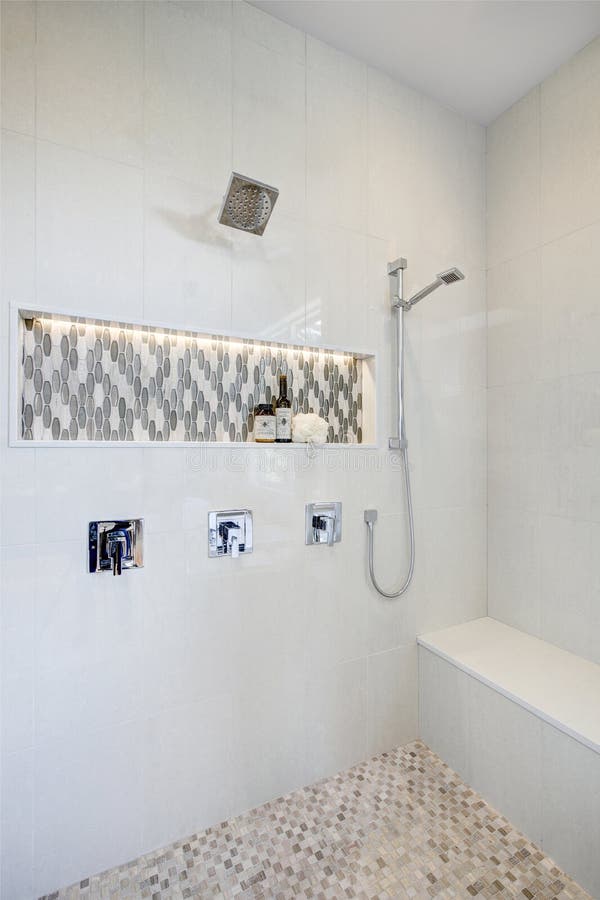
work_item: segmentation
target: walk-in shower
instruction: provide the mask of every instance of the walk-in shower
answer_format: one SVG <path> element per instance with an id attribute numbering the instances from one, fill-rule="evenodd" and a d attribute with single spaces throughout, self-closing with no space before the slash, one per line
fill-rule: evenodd
<path id="1" fill-rule="evenodd" d="M 410 553 L 408 571 L 403 583 L 398 590 L 389 592 L 382 589 L 376 579 L 374 571 L 373 549 L 374 539 L 374 525 L 377 519 L 377 511 L 373 509 L 365 510 L 364 517 L 368 533 L 368 555 L 369 573 L 373 585 L 381 596 L 392 599 L 398 597 L 406 592 L 412 580 L 415 562 L 415 534 L 406 430 L 404 391 L 405 372 L 404 367 L 405 348 L 404 333 L 404 314 L 419 302 L 442 285 L 448 285 L 464 279 L 464 274 L 457 268 L 451 268 L 438 274 L 435 280 L 406 300 L 403 295 L 403 273 L 407 266 L 406 259 L 400 258 L 388 264 L 388 274 L 390 282 L 390 293 L 391 305 L 396 314 L 397 344 L 397 435 L 389 439 L 389 449 L 401 451 L 404 474 L 409 533 Z"/>

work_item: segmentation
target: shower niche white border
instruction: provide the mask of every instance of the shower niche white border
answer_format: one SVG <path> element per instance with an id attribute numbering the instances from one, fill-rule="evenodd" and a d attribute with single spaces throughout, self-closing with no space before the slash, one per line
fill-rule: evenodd
<path id="1" fill-rule="evenodd" d="M 332 442 L 310 445 L 324 451 L 357 451 L 378 449 L 379 444 L 377 432 L 376 391 L 377 354 L 373 351 L 316 343 L 306 345 L 273 340 L 265 336 L 240 332 L 202 330 L 201 327 L 141 319 L 110 320 L 93 312 L 55 307 L 26 307 L 22 304 L 11 304 L 9 330 L 9 446 L 22 448 L 131 447 L 155 448 L 184 447 L 189 449 L 203 447 L 237 449 L 255 448 L 259 450 L 286 452 L 293 450 L 307 450 L 309 445 L 302 443 L 280 444 L 267 444 L 256 442 L 250 435 L 247 441 L 215 440 L 172 440 L 162 441 L 147 439 L 140 440 L 52 439 L 27 439 L 22 437 L 21 410 L 23 383 L 23 356 L 25 319 L 48 318 L 63 319 L 73 324 L 101 324 L 107 327 L 115 327 L 169 334 L 177 332 L 206 341 L 222 338 L 234 342 L 252 341 L 273 350 L 300 350 L 308 353 L 316 351 L 350 355 L 361 362 L 362 386 L 362 442 Z"/>

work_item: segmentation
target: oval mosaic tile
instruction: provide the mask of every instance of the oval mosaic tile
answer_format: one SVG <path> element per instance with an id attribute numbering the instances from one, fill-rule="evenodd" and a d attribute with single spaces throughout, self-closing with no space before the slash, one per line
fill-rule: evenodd
<path id="1" fill-rule="evenodd" d="M 252 440 L 253 406 L 278 396 L 278 373 L 286 374 L 294 412 L 315 412 L 329 422 L 328 441 L 332 443 L 361 443 L 362 428 L 362 359 L 347 353 L 295 346 L 268 345 L 263 342 L 175 331 L 166 332 L 119 323 L 39 315 L 31 330 L 21 329 L 21 440 L 34 441 L 242 442 Z"/>

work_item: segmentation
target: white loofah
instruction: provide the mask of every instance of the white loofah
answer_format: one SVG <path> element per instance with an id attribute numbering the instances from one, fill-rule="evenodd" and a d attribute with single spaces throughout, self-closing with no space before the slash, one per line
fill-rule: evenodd
<path id="1" fill-rule="evenodd" d="M 309 443 L 326 443 L 328 431 L 328 422 L 314 413 L 300 413 L 292 418 L 292 439 L 294 442 Z"/>

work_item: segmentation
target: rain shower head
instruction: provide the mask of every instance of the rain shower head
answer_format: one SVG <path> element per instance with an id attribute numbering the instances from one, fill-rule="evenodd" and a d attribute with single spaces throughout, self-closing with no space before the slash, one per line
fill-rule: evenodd
<path id="1" fill-rule="evenodd" d="M 442 285 L 449 285 L 464 279 L 465 277 L 462 271 L 455 267 L 453 267 L 438 274 L 433 282 L 416 293 L 403 304 L 405 309 L 411 308 L 421 300 Z"/>
<path id="2" fill-rule="evenodd" d="M 266 227 L 279 193 L 278 189 L 234 172 L 231 176 L 219 215 L 219 223 L 257 235 L 262 235 Z"/>

